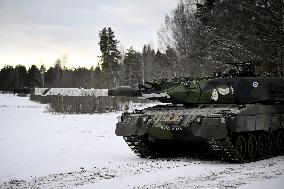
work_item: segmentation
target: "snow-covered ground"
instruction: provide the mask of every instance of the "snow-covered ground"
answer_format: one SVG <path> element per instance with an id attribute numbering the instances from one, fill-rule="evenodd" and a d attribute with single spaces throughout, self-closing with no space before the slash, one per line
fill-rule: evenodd
<path id="1" fill-rule="evenodd" d="M 267 188 L 282 189 L 284 185 L 284 157 L 282 156 L 256 162 L 244 164 L 232 164 L 214 161 L 207 161 L 191 158 L 159 159 L 141 159 L 135 156 L 121 138 L 114 134 L 116 119 L 121 113 L 98 114 L 92 115 L 71 115 L 53 114 L 46 112 L 46 106 L 29 101 L 28 97 L 18 97 L 10 94 L 8 95 L 0 95 L 0 188 L 78 188 L 82 189 L 101 188 L 131 188 L 135 189 L 158 188 L 231 188 L 247 189 L 254 188 Z"/>

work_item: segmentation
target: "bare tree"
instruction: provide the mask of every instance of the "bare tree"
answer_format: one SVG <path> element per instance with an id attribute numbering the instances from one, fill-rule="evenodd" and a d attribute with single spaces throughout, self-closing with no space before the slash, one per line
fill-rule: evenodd
<path id="1" fill-rule="evenodd" d="M 170 49 L 174 49 L 175 53 L 177 57 L 177 62 L 175 62 L 175 66 L 177 75 L 188 75 L 195 76 L 201 74 L 198 70 L 200 63 L 199 59 L 194 59 L 194 55 L 196 52 L 196 43 L 194 42 L 198 40 L 197 35 L 196 35 L 201 25 L 200 20 L 196 16 L 196 10 L 195 1 L 185 0 L 180 0 L 177 6 L 171 14 L 166 16 L 164 25 L 158 33 L 161 45 L 164 50 Z"/>
<path id="2" fill-rule="evenodd" d="M 165 26 L 160 30 L 159 35 L 163 45 L 173 48 L 177 53 L 179 63 L 184 69 L 189 68 L 186 71 L 192 75 L 204 74 L 219 68 L 226 62 L 238 62 L 251 61 L 261 63 L 262 71 L 276 75 L 283 75 L 283 48 L 284 40 L 283 25 L 284 21 L 283 10 L 283 0 L 242 0 L 238 1 L 226 0 L 209 0 L 199 1 L 196 10 L 195 5 L 196 1 L 186 0 L 180 0 L 178 5 L 171 15 L 166 17 L 165 22 Z M 198 70 L 199 73 L 194 72 Z"/>

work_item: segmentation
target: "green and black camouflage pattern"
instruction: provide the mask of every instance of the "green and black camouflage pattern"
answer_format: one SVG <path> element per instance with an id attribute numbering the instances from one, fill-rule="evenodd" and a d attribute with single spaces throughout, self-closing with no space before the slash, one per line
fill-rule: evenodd
<path id="1" fill-rule="evenodd" d="M 284 128 L 284 105 L 267 105 L 258 104 L 254 105 L 239 106 L 237 105 L 231 106 L 220 105 L 212 106 L 203 106 L 192 108 L 169 106 L 161 106 L 145 109 L 141 111 L 135 111 L 132 113 L 123 113 L 120 120 L 117 124 L 116 133 L 119 136 L 129 136 L 136 135 L 141 136 L 146 134 L 152 138 L 152 140 L 159 139 L 199 140 L 200 138 L 207 139 L 218 139 L 223 138 L 232 132 L 263 131 L 269 132 Z"/>
<path id="2" fill-rule="evenodd" d="M 281 155 L 284 151 L 284 78 L 278 77 L 261 77 L 254 74 L 243 74 L 241 71 L 239 74 L 229 75 L 225 77 L 207 78 L 189 78 L 177 79 L 170 81 L 164 80 L 154 83 L 148 83 L 140 86 L 137 96 L 154 93 L 163 95 L 149 97 L 152 99 L 170 103 L 129 113 L 127 112 L 123 113 L 116 127 L 115 135 L 123 136 L 128 145 L 138 156 L 145 157 L 159 157 L 161 154 L 166 155 L 169 148 L 170 144 L 174 144 L 174 148 L 178 148 L 182 146 L 184 151 L 190 151 L 203 148 L 206 152 L 210 149 L 212 153 L 227 161 L 246 162 L 262 159 L 277 155 Z"/>

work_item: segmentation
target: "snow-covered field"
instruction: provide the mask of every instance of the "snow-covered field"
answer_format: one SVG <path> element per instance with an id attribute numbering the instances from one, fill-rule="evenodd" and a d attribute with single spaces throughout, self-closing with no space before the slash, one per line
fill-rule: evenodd
<path id="1" fill-rule="evenodd" d="M 82 189 L 97 188 L 131 188 L 135 189 L 178 188 L 238 188 L 242 189 L 259 188 L 273 188 L 279 189 L 284 187 L 284 157 L 282 156 L 256 162 L 244 164 L 231 164 L 214 161 L 207 161 L 191 158 L 161 159 L 141 159 L 135 156 L 121 138 L 114 134 L 116 119 L 121 113 L 98 114 L 92 115 L 69 115 L 53 114 L 46 112 L 46 106 L 29 101 L 28 97 L 19 97 L 12 95 L 0 95 L 0 188 L 78 188 Z"/>

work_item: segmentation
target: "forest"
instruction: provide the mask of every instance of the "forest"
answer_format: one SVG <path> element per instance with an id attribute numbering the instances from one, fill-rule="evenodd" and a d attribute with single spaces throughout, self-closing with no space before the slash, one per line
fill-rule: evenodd
<path id="1" fill-rule="evenodd" d="M 283 0 L 241 0 L 237 1 L 227 0 L 178 0 L 177 6 L 166 16 L 158 33 L 160 47 L 157 51 L 149 44 L 145 44 L 140 52 L 130 47 L 123 52 L 118 51 L 119 41 L 111 27 L 104 27 L 98 35 L 101 54 L 99 64 L 89 69 L 81 67 L 71 69 L 66 67 L 68 57 L 64 56 L 56 59 L 53 67 L 47 68 L 43 65 L 39 67 L 32 65 L 29 69 L 22 65 L 13 66 L 5 65 L 0 72 L 0 91 L 12 91 L 16 89 L 39 87 L 70 87 L 93 88 L 108 88 L 120 85 L 129 85 L 134 87 L 141 82 L 164 78 L 169 79 L 176 77 L 199 77 L 211 75 L 218 71 L 223 71 L 229 68 L 227 63 L 253 62 L 257 64 L 257 72 L 264 76 L 284 76 L 283 58 L 284 30 L 284 6 Z M 89 113 L 122 109 L 127 109 L 129 99 L 123 98 L 82 98 L 78 99 L 69 97 L 43 99 L 31 96 L 35 100 L 50 102 L 52 111 L 79 113 Z"/>

